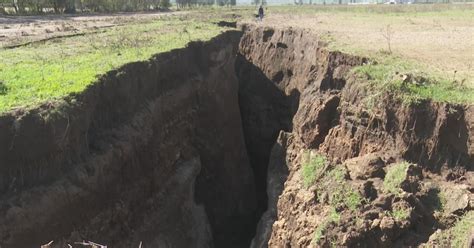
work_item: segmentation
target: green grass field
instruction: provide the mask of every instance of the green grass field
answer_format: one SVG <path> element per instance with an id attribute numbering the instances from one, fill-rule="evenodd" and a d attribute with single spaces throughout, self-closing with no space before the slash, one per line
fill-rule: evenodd
<path id="1" fill-rule="evenodd" d="M 376 63 L 370 63 L 360 66 L 354 68 L 354 71 L 360 75 L 364 81 L 368 79 L 370 86 L 374 88 L 374 99 L 366 99 L 369 101 L 373 100 L 378 102 L 377 97 L 386 92 L 396 93 L 405 104 L 416 103 L 425 99 L 430 99 L 439 102 L 451 103 L 470 104 L 474 103 L 474 88 L 470 87 L 463 81 L 453 79 L 448 76 L 444 76 L 434 72 L 429 73 L 428 69 L 423 70 L 423 65 L 400 57 L 387 55 L 371 56 L 372 61 L 376 61 Z"/>
<path id="2" fill-rule="evenodd" d="M 19 107 L 34 107 L 43 102 L 61 98 L 70 94 L 83 91 L 87 86 L 96 81 L 98 76 L 129 62 L 146 60 L 155 54 L 183 47 L 189 42 L 195 40 L 208 40 L 225 30 L 208 21 L 201 21 L 193 19 L 173 19 L 157 20 L 145 23 L 136 23 L 107 29 L 103 32 L 68 38 L 63 38 L 12 49 L 6 49 L 0 50 L 0 79 L 1 83 L 0 94 L 0 113 Z"/>
<path id="3" fill-rule="evenodd" d="M 474 104 L 473 71 L 470 66 L 473 61 L 472 50 L 474 43 L 472 39 L 474 10 L 472 6 L 458 5 L 424 5 L 396 6 L 368 5 L 366 6 L 271 6 L 266 9 L 267 16 L 262 24 L 256 24 L 253 16 L 255 7 L 218 8 L 199 8 L 177 15 L 158 19 L 134 20 L 109 28 L 101 29 L 79 36 L 55 39 L 44 42 L 35 42 L 29 45 L 11 49 L 0 49 L 0 113 L 4 113 L 16 108 L 33 108 L 44 102 L 60 99 L 70 94 L 81 92 L 89 85 L 97 81 L 97 77 L 112 69 L 134 61 L 146 60 L 155 54 L 183 47 L 191 40 L 208 40 L 226 29 L 214 25 L 215 21 L 230 18 L 236 18 L 248 23 L 283 28 L 288 26 L 307 29 L 328 43 L 329 49 L 367 57 L 376 62 L 353 69 L 358 73 L 368 78 L 370 85 L 376 88 L 376 92 L 398 92 L 407 103 L 427 99 L 443 102 L 463 103 Z M 390 42 L 384 38 L 384 31 L 389 25 L 393 33 Z M 388 54 L 387 47 L 389 42 L 393 51 Z M 407 83 L 406 76 L 411 78 Z"/>

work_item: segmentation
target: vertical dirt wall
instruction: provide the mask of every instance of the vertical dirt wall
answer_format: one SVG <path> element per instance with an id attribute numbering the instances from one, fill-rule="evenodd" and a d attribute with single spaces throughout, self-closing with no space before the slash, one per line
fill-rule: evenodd
<path id="1" fill-rule="evenodd" d="M 234 69 L 235 56 L 241 32 L 229 31 L 205 43 L 192 43 L 186 48 L 158 55 L 147 61 L 129 64 L 107 74 L 83 93 L 57 103 L 49 103 L 35 110 L 13 112 L 0 118 L 0 176 L 0 243 L 2 247 L 34 247 L 55 239 L 55 244 L 86 239 L 116 247 L 133 247 L 142 241 L 150 247 L 205 247 L 227 243 L 249 242 L 238 235 L 245 236 L 255 212 L 255 198 L 254 179 L 245 147 L 238 103 L 238 84 Z"/>
<path id="2" fill-rule="evenodd" d="M 246 144 L 256 154 L 249 153 L 250 161 L 255 171 L 258 193 L 267 192 L 266 210 L 259 221 L 252 247 L 274 247 L 282 245 L 300 247 L 311 245 L 318 215 L 325 215 L 308 192 L 301 189 L 300 162 L 301 154 L 308 149 L 317 150 L 335 163 L 341 163 L 348 159 L 376 154 L 392 161 L 406 160 L 417 164 L 424 170 L 439 173 L 445 170 L 450 172 L 449 180 L 462 180 L 466 172 L 472 172 L 474 164 L 474 154 L 472 148 L 474 121 L 472 117 L 472 106 L 432 102 L 428 100 L 407 105 L 389 93 L 380 98 L 376 105 L 370 108 L 365 104 L 365 100 L 372 93 L 364 79 L 352 73 L 350 68 L 365 63 L 368 59 L 326 50 L 316 37 L 301 30 L 283 30 L 253 26 L 244 26 L 245 31 L 240 44 L 237 72 L 240 84 L 239 98 Z M 387 242 L 420 242 L 426 242 L 426 233 L 414 239 L 406 233 L 417 233 L 405 226 L 405 236 L 391 235 Z M 264 178 L 268 187 L 261 187 Z M 419 224 L 415 223 L 409 228 L 414 228 Z"/>

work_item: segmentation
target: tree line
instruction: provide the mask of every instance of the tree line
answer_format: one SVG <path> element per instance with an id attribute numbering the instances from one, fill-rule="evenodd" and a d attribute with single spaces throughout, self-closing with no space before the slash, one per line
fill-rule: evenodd
<path id="1" fill-rule="evenodd" d="M 168 9 L 171 5 L 170 0 L 0 0 L 0 14 L 2 13 L 28 14 L 55 13 L 59 14 L 64 13 L 89 12 L 120 12 L 158 10 Z M 198 6 L 215 5 L 223 6 L 236 5 L 236 0 L 176 0 L 176 4 L 178 8 L 186 8 Z"/>
<path id="2" fill-rule="evenodd" d="M 236 4 L 236 0 L 176 0 L 176 4 L 178 8 L 186 8 L 198 6 L 210 6 L 214 5 L 225 6 L 235 6 Z"/>
<path id="3" fill-rule="evenodd" d="M 90 12 L 113 12 L 142 11 L 166 9 L 170 7 L 170 0 L 0 0 L 0 12 L 9 13 L 13 12 L 16 14 L 32 14 L 51 13 L 53 12 L 58 14 L 63 13 Z M 193 1 L 191 0 L 179 0 L 182 1 Z"/>

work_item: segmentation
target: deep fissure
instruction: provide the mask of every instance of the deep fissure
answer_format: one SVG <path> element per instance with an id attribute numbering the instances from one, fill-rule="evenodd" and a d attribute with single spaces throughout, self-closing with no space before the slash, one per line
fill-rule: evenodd
<path id="1" fill-rule="evenodd" d="M 299 101 L 299 93 L 294 91 L 288 96 L 281 91 L 273 81 L 267 78 L 260 68 L 245 59 L 243 55 L 237 53 L 236 66 L 236 73 L 239 83 L 239 104 L 242 122 L 243 132 L 247 151 L 254 175 L 255 179 L 257 202 L 257 207 L 255 211 L 255 217 L 249 233 L 245 238 L 247 247 L 255 234 L 255 230 L 257 223 L 262 215 L 267 209 L 268 200 L 267 191 L 267 173 L 271 150 L 275 144 L 280 131 L 291 132 L 292 128 L 292 119 L 298 107 Z"/>
<path id="2" fill-rule="evenodd" d="M 0 220 L 13 227 L 0 227 L 0 244 L 4 247 L 33 246 L 51 240 L 91 239 L 117 247 L 132 247 L 139 241 L 150 247 L 172 246 L 177 247 L 249 247 L 265 247 L 270 239 L 271 227 L 276 218 L 278 196 L 284 193 L 284 184 L 290 172 L 288 161 L 296 159 L 299 150 L 317 149 L 340 162 L 364 154 L 372 154 L 362 149 L 382 150 L 386 147 L 372 148 L 380 137 L 403 135 L 399 140 L 408 140 L 404 156 L 411 161 L 455 161 L 463 166 L 474 159 L 460 143 L 468 141 L 468 129 L 461 119 L 466 115 L 461 109 L 446 120 L 462 134 L 459 138 L 446 137 L 445 124 L 431 124 L 445 106 L 427 103 L 429 110 L 418 123 L 409 116 L 401 116 L 389 108 L 386 122 L 359 113 L 356 108 L 362 91 L 355 82 L 349 82 L 350 91 L 342 91 L 348 82 L 345 77 L 352 67 L 364 63 L 366 59 L 328 51 L 303 31 L 274 29 L 244 26 L 242 31 L 229 31 L 208 42 L 195 42 L 185 48 L 158 55 L 148 61 L 132 63 L 108 74 L 83 94 L 65 101 L 65 112 L 54 116 L 47 121 L 41 118 L 50 110 L 48 106 L 0 119 L 0 137 L 0 162 L 4 164 L 0 176 L 0 191 L 5 193 L 0 200 Z M 428 135 L 416 129 L 410 134 L 393 124 L 401 122 L 421 126 L 432 125 Z M 438 130 L 441 134 L 442 154 L 427 153 L 428 148 L 436 152 L 437 146 L 431 147 L 431 135 Z M 423 242 L 434 231 L 424 230 Z M 32 224 L 29 220 L 40 213 L 42 217 Z M 383 144 L 389 149 L 393 148 L 390 140 Z M 347 137 L 358 142 L 345 142 Z M 25 147 L 29 147 L 29 154 L 24 154 Z M 42 139 L 33 139 L 40 134 Z"/>

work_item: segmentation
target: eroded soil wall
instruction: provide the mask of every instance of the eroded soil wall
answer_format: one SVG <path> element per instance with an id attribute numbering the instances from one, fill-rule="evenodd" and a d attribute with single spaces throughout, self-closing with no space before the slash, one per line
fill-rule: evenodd
<path id="1" fill-rule="evenodd" d="M 365 101 L 374 94 L 364 78 L 351 73 L 351 69 L 368 61 L 364 58 L 329 51 L 312 35 L 300 30 L 282 30 L 248 26 L 242 38 L 239 51 L 244 61 L 253 65 L 248 72 L 255 75 L 251 79 L 264 78 L 249 84 L 240 75 L 241 91 L 239 95 L 247 147 L 259 147 L 262 151 L 258 155 L 271 154 L 263 160 L 249 153 L 252 166 L 260 168 L 266 174 L 268 200 L 267 207 L 259 223 L 252 247 L 275 247 L 283 245 L 293 247 L 307 247 L 313 244 L 315 229 L 324 225 L 323 219 L 327 211 L 311 189 L 304 189 L 301 176 L 302 156 L 305 151 L 316 150 L 328 158 L 334 164 L 340 164 L 353 157 L 357 168 L 367 173 L 380 161 L 388 164 L 404 160 L 415 164 L 427 172 L 445 175 L 445 180 L 452 180 L 462 184 L 468 182 L 474 165 L 474 153 L 472 139 L 474 132 L 473 106 L 432 102 L 428 100 L 408 105 L 389 93 L 379 98 L 374 106 L 369 106 Z M 424 226 L 432 216 L 420 204 L 413 209 L 417 216 L 394 233 L 384 229 L 354 230 L 356 224 L 348 224 L 341 220 L 341 225 L 329 228 L 335 232 L 328 234 L 343 246 L 370 244 L 375 246 L 416 245 L 426 241 L 436 226 Z M 278 137 L 273 147 L 269 148 L 261 137 Z M 265 101 L 265 94 L 273 94 L 277 102 Z M 369 202 L 364 211 L 377 205 Z M 377 208 L 376 213 L 386 210 Z M 380 178 L 373 181 L 380 183 Z M 277 129 L 284 131 L 278 134 Z M 348 218 L 354 215 L 347 214 Z"/>
<path id="2" fill-rule="evenodd" d="M 206 247 L 225 244 L 240 246 L 249 242 L 248 231 L 253 229 L 256 204 L 254 178 L 245 146 L 238 102 L 238 83 L 234 69 L 235 56 L 241 32 L 229 31 L 206 43 L 192 43 L 186 48 L 158 55 L 147 61 L 129 64 L 104 76 L 81 95 L 71 97 L 64 102 L 47 104 L 36 110 L 15 112 L 0 118 L 0 207 L 0 244 L 4 247 L 36 247 L 53 239 L 58 246 L 63 241 L 91 240 L 114 247 L 136 247 L 141 241 L 149 247 Z"/>
<path id="3" fill-rule="evenodd" d="M 428 102 L 406 105 L 389 95 L 379 100 L 379 104 L 368 109 L 363 100 L 370 94 L 362 79 L 351 73 L 351 68 L 365 63 L 367 59 L 326 50 L 316 37 L 300 30 L 243 26 L 243 32 L 229 31 L 208 42 L 191 43 L 188 47 L 155 56 L 147 61 L 129 64 L 100 78 L 98 82 L 82 93 L 59 102 L 52 102 L 30 111 L 19 110 L 0 117 L 0 246 L 5 247 L 33 247 L 55 240 L 57 245 L 80 240 L 91 240 L 114 247 L 137 247 L 141 240 L 146 247 L 248 247 L 253 236 L 252 247 L 277 247 L 282 245 L 304 247 L 310 245 L 321 209 L 306 192 L 302 191 L 299 175 L 301 153 L 307 149 L 317 150 L 338 164 L 353 158 L 371 156 L 392 161 L 404 159 L 432 172 L 440 172 L 442 168 L 459 168 L 450 177 L 454 180 L 462 177 L 474 165 L 474 107 Z M 407 225 L 399 235 L 391 235 L 383 244 L 407 240 L 415 244 L 423 242 L 407 235 L 416 227 Z M 345 241 L 357 244 L 366 235 L 372 235 L 374 244 L 379 244 L 382 234 L 369 232 Z"/>

